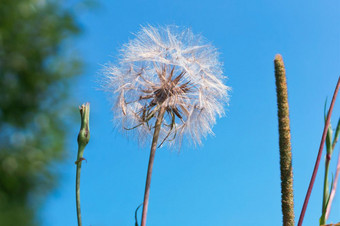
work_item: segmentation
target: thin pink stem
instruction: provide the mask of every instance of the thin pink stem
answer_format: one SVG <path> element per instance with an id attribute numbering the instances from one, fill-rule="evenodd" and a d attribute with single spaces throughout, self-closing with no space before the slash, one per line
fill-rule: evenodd
<path id="1" fill-rule="evenodd" d="M 334 198 L 337 186 L 339 176 L 340 168 L 340 153 L 339 151 L 337 166 L 335 177 L 332 188 L 332 191 L 331 191 L 329 200 L 326 211 L 326 220 L 327 220 L 329 216 L 332 203 L 332 202 Z"/>
<path id="2" fill-rule="evenodd" d="M 155 124 L 154 134 L 152 142 L 148 166 L 146 183 L 145 188 L 145 192 L 144 196 L 143 207 L 142 215 L 141 226 L 146 226 L 146 222 L 148 209 L 149 198 L 151 181 L 153 165 L 157 146 L 158 139 L 162 123 L 163 118 L 165 113 L 165 108 L 163 107 L 162 106 L 158 114 L 157 120 Z"/>
<path id="3" fill-rule="evenodd" d="M 340 77 L 339 77 L 336 88 L 335 89 L 330 107 L 328 113 L 321 140 L 319 149 L 316 161 L 311 179 L 307 192 L 304 202 L 302 210 L 300 216 L 298 224 L 298 226 L 301 226 L 303 221 L 309 200 L 313 187 L 316 176 L 321 158 L 322 154 L 322 152 L 326 137 L 328 128 L 330 123 L 330 120 L 335 101 L 339 89 L 340 83 Z"/>

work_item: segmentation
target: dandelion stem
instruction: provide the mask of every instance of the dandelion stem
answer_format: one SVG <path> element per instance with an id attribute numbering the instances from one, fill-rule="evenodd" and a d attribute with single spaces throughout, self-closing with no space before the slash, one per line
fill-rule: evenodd
<path id="1" fill-rule="evenodd" d="M 277 93 L 278 115 L 279 125 L 279 136 L 280 158 L 281 184 L 281 201 L 283 217 L 283 226 L 294 226 L 294 211 L 293 188 L 292 158 L 290 136 L 290 132 L 289 109 L 288 100 L 287 85 L 284 64 L 281 55 L 277 54 L 275 57 L 274 63 L 275 67 L 276 89 Z"/>
<path id="2" fill-rule="evenodd" d="M 82 160 L 86 160 L 83 158 L 83 154 L 86 146 L 89 141 L 90 137 L 89 124 L 89 120 L 90 106 L 88 102 L 86 105 L 84 104 L 80 107 L 79 107 L 81 118 L 81 127 L 78 136 L 77 141 L 78 139 L 78 150 L 77 161 L 74 163 L 77 165 L 76 172 L 76 202 L 77 216 L 78 226 L 82 226 L 81 218 L 80 197 L 80 180 L 81 168 Z"/>
<path id="3" fill-rule="evenodd" d="M 152 142 L 151 147 L 150 155 L 149 159 L 147 175 L 145 189 L 143 205 L 142 218 L 141 226 L 146 226 L 146 222 L 148 207 L 150 188 L 151 180 L 153 164 L 159 135 L 163 118 L 165 113 L 165 108 L 161 107 L 159 111 L 157 119 L 155 125 L 154 133 Z"/>
<path id="4" fill-rule="evenodd" d="M 336 88 L 334 92 L 332 100 L 328 113 L 321 140 L 317 157 L 312 176 L 310 182 L 305 199 L 301 212 L 298 224 L 298 226 L 301 226 L 303 222 L 304 217 L 307 207 L 311 193 L 314 183 L 315 179 L 318 169 L 321 158 L 322 152 L 326 137 L 330 121 L 331 116 L 335 101 L 340 85 L 340 77 L 339 77 Z"/>

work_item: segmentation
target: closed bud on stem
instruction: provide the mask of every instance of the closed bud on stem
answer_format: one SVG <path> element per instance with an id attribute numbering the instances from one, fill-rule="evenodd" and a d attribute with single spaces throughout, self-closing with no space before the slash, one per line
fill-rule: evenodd
<path id="1" fill-rule="evenodd" d="M 81 127 L 78 136 L 78 145 L 83 148 L 86 146 L 90 139 L 89 120 L 90 108 L 90 104 L 88 103 L 84 104 L 83 104 L 79 107 L 81 118 Z"/>
<path id="2" fill-rule="evenodd" d="M 76 204 L 77 214 L 78 226 L 82 226 L 81 218 L 80 197 L 80 180 L 81 168 L 82 160 L 84 160 L 83 155 L 85 148 L 89 141 L 90 137 L 89 123 L 90 105 L 89 103 L 85 103 L 87 104 L 83 104 L 79 107 L 81 118 L 81 125 L 77 140 L 78 142 L 78 152 L 77 159 L 75 163 L 77 165 L 76 174 Z"/>

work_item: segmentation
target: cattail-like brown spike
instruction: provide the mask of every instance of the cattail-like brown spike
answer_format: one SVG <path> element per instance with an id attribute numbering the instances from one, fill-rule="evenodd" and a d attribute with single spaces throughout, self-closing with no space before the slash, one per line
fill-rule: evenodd
<path id="1" fill-rule="evenodd" d="M 293 188 L 293 181 L 292 162 L 291 143 L 289 112 L 288 98 L 286 77 L 284 63 L 281 55 L 277 54 L 274 61 L 275 69 L 276 86 L 277 96 L 278 113 L 279 129 L 279 137 L 280 159 L 281 183 L 281 201 L 283 217 L 283 226 L 294 226 L 294 211 Z"/>

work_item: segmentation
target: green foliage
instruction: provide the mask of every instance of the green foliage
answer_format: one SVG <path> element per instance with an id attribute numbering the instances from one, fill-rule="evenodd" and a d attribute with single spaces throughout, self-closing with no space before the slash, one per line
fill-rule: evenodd
<path id="1" fill-rule="evenodd" d="M 333 132 L 331 124 L 331 122 L 328 127 L 325 143 L 326 145 L 326 154 L 325 169 L 324 182 L 323 193 L 322 214 L 319 220 L 319 224 L 322 225 L 326 224 L 327 219 L 326 214 L 327 216 L 327 211 L 330 200 L 331 192 L 334 185 L 333 184 L 333 176 L 330 185 L 329 184 L 328 176 L 329 172 L 330 161 L 336 144 L 338 139 L 340 127 L 340 118 L 339 118 L 337 126 L 336 126 L 334 138 L 332 138 L 333 136 Z M 325 122 L 326 124 L 328 114 L 327 109 L 327 98 L 325 102 L 324 113 Z"/>
<path id="2" fill-rule="evenodd" d="M 64 7 L 60 1 L 54 0 L 2 0 L 0 4 L 0 129 L 0 211 L 1 225 L 29 226 L 30 225 L 39 225 L 34 216 L 35 211 L 44 195 L 55 185 L 55 172 L 51 166 L 54 162 L 63 158 L 64 154 L 65 122 L 64 116 L 67 109 L 68 79 L 79 73 L 80 63 L 75 56 L 65 51 L 65 40 L 80 32 L 79 27 L 76 23 L 71 10 Z"/>

